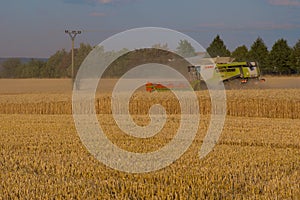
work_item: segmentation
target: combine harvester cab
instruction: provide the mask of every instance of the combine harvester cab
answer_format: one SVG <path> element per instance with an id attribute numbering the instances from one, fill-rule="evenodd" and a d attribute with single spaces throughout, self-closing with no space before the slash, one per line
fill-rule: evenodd
<path id="1" fill-rule="evenodd" d="M 257 62 L 232 62 L 230 63 L 217 63 L 216 65 L 223 80 L 224 81 L 228 81 L 238 79 L 242 83 L 247 83 L 249 79 L 250 80 L 252 79 L 255 80 L 260 80 L 264 81 L 264 79 L 261 79 L 261 73 Z"/>
<path id="2" fill-rule="evenodd" d="M 261 87 L 265 81 L 265 79 L 261 78 L 261 72 L 259 66 L 257 62 L 230 62 L 232 63 L 218 64 L 217 63 L 217 67 L 221 75 L 223 81 L 227 89 L 257 89 Z"/>

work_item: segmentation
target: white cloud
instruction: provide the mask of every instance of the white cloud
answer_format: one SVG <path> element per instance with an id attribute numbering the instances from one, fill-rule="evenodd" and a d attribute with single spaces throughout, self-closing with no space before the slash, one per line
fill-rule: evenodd
<path id="1" fill-rule="evenodd" d="M 281 6 L 300 6 L 300 1 L 294 0 L 268 0 L 268 3 L 272 5 Z"/>
<path id="2" fill-rule="evenodd" d="M 88 15 L 95 17 L 102 17 L 106 16 L 106 14 L 102 12 L 92 12 Z"/>
<path id="3" fill-rule="evenodd" d="M 102 4 L 104 5 L 115 4 L 119 5 L 120 4 L 132 3 L 137 1 L 139 0 L 61 0 L 65 3 L 72 4 L 90 5 Z"/>
<path id="4" fill-rule="evenodd" d="M 96 0 L 100 3 L 105 4 L 112 3 L 114 1 L 112 0 Z"/>
<path id="5" fill-rule="evenodd" d="M 223 28 L 227 26 L 223 23 L 201 23 L 203 24 L 199 24 L 198 27 L 203 28 Z"/>
<path id="6" fill-rule="evenodd" d="M 132 3 L 138 0 L 91 0 L 95 2 L 95 3 L 106 4 L 121 4 Z"/>
<path id="7" fill-rule="evenodd" d="M 199 24 L 197 27 L 201 29 L 197 31 L 203 30 L 202 31 L 206 29 L 209 30 L 213 29 L 218 30 L 224 31 L 225 30 L 231 31 L 248 30 L 285 30 L 300 29 L 300 25 L 299 24 L 291 23 L 281 23 L 269 22 L 265 22 L 261 21 L 261 22 L 250 23 L 246 24 L 239 24 L 233 25 L 235 24 L 214 23 L 211 23 Z"/>

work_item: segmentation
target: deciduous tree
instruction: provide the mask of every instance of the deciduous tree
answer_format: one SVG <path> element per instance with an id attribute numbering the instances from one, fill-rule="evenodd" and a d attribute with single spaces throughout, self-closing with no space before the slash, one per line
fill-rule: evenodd
<path id="1" fill-rule="evenodd" d="M 18 78 L 18 75 L 21 69 L 22 64 L 20 59 L 18 58 L 10 58 L 8 59 L 2 63 L 2 68 L 3 68 L 1 72 L 1 77 L 6 78 Z"/>

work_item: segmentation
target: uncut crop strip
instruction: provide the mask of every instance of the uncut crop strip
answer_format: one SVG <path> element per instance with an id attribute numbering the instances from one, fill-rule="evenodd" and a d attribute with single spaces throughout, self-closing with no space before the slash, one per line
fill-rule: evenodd
<path id="1" fill-rule="evenodd" d="M 257 91 L 253 90 L 252 92 L 232 91 L 227 92 L 227 116 L 250 117 L 283 118 L 300 119 L 300 90 L 287 91 L 283 90 Z M 52 94 L 43 99 L 30 98 L 30 96 L 23 100 L 21 99 L 15 100 L 16 97 L 0 101 L 0 114 L 72 114 L 72 103 L 70 98 L 56 96 Z M 132 114 L 146 115 L 153 104 L 161 104 L 166 110 L 167 114 L 180 114 L 181 112 L 179 102 L 172 93 L 168 92 L 150 94 L 143 92 L 139 92 L 132 95 L 129 105 L 129 112 Z M 95 99 L 95 109 L 97 114 L 111 114 L 111 94 L 102 94 Z M 197 92 L 199 104 L 200 113 L 204 115 L 211 114 L 211 101 L 207 92 Z M 117 112 L 124 113 L 124 109 L 125 99 L 120 98 L 115 103 Z M 187 106 L 196 103 L 187 97 L 183 103 Z M 85 105 L 81 103 L 79 106 L 82 108 L 83 112 L 90 112 Z M 17 97 L 22 98 L 22 94 Z M 195 111 L 190 109 L 191 113 Z"/>

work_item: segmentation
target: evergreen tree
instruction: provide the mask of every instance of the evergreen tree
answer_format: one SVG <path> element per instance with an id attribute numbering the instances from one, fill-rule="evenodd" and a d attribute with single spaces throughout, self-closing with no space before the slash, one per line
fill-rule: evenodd
<path id="1" fill-rule="evenodd" d="M 176 53 L 181 56 L 184 57 L 191 57 L 196 56 L 196 53 L 194 47 L 186 40 L 180 40 L 179 45 L 177 48 L 177 49 Z"/>
<path id="2" fill-rule="evenodd" d="M 248 50 L 246 46 L 244 45 L 242 46 L 240 46 L 235 49 L 232 53 L 232 57 L 235 58 L 235 61 L 246 61 L 248 60 L 247 53 L 248 55 Z"/>
<path id="3" fill-rule="evenodd" d="M 268 64 L 268 55 L 269 53 L 267 48 L 262 38 L 258 37 L 254 42 L 252 45 L 250 50 L 248 54 L 248 59 L 252 61 L 257 61 L 259 64 L 261 71 L 265 73 L 270 73 L 271 71 L 271 70 Z"/>
<path id="4" fill-rule="evenodd" d="M 213 41 L 207 49 L 207 53 L 212 57 L 218 57 L 216 56 L 225 57 L 230 56 L 230 52 L 225 45 L 223 41 L 218 34 L 214 39 Z"/>
<path id="5" fill-rule="evenodd" d="M 290 57 L 289 65 L 291 66 L 292 73 L 294 73 L 299 74 L 300 72 L 300 40 L 298 40 L 298 41 L 293 48 Z"/>
<path id="6" fill-rule="evenodd" d="M 272 68 L 273 72 L 281 75 L 282 74 L 291 74 L 292 70 L 291 66 L 290 65 L 290 56 L 292 52 L 291 48 L 288 46 L 287 41 L 283 39 L 278 39 L 280 40 L 276 41 L 272 48 L 272 49 L 270 52 L 269 59 L 270 67 Z"/>

